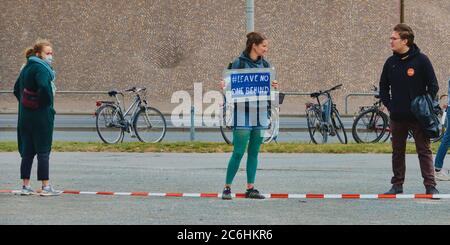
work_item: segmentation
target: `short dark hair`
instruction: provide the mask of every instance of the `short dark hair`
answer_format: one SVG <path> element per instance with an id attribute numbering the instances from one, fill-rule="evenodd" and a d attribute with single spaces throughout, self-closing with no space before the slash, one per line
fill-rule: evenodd
<path id="1" fill-rule="evenodd" d="M 408 40 L 407 45 L 410 47 L 412 47 L 414 43 L 414 33 L 411 27 L 403 23 L 396 25 L 393 30 L 394 31 L 399 33 L 401 39 Z"/>

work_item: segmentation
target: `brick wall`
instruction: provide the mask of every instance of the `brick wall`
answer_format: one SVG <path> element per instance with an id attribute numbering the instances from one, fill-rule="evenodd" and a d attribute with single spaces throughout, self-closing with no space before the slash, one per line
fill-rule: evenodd
<path id="1" fill-rule="evenodd" d="M 171 108 L 170 99 L 173 92 L 180 90 L 193 91 L 193 82 L 202 82 L 204 91 L 216 89 L 216 81 L 220 80 L 223 68 L 245 47 L 245 0 L 133 0 L 129 1 L 115 0 L 70 1 L 2 0 L 0 15 L 0 90 L 11 89 L 24 59 L 22 51 L 39 37 L 49 38 L 54 44 L 58 90 L 106 90 L 114 88 L 121 89 L 132 86 L 147 86 L 151 100 L 167 110 Z M 391 0 L 316 0 L 255 0 L 255 29 L 266 34 L 270 40 L 270 48 L 268 58 L 277 69 L 278 79 L 284 91 L 310 91 L 327 88 L 339 83 L 344 83 L 343 89 L 335 93 L 339 107 L 343 106 L 343 97 L 350 92 L 369 92 L 371 84 L 377 84 L 384 60 L 391 54 L 389 47 L 389 36 L 393 27 L 399 20 L 399 1 Z M 450 0 L 407 0 L 405 18 L 415 31 L 417 44 L 430 58 L 434 65 L 441 87 L 445 93 L 450 72 Z M 94 96 L 84 98 L 59 96 L 57 102 L 57 107 L 74 111 L 74 100 L 83 111 L 83 104 L 96 100 Z M 303 110 L 298 104 L 306 101 L 306 97 L 288 98 L 284 107 Z M 14 103 L 8 96 L 0 96 L 0 110 L 15 109 Z M 352 99 L 353 108 L 362 103 L 370 103 L 371 98 Z"/>

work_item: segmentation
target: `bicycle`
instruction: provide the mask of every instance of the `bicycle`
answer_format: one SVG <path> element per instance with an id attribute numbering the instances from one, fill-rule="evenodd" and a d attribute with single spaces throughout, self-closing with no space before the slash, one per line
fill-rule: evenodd
<path id="1" fill-rule="evenodd" d="M 116 101 L 97 101 L 96 103 L 97 109 L 95 113 L 96 119 L 96 129 L 99 136 L 104 143 L 110 144 L 114 144 L 119 142 L 123 142 L 124 134 L 125 132 L 130 133 L 132 137 L 136 136 L 141 142 L 150 143 L 156 143 L 162 141 L 166 133 L 166 121 L 164 115 L 156 108 L 148 106 L 147 100 L 143 99 L 145 96 L 146 88 L 138 88 L 134 87 L 123 91 L 117 91 L 113 90 L 108 92 L 109 97 L 114 97 Z M 125 106 L 122 107 L 122 103 L 117 96 L 121 94 L 124 99 L 124 92 L 129 92 L 134 94 L 134 101 L 126 111 L 124 114 Z M 130 119 L 126 119 L 128 115 Z"/>
<path id="2" fill-rule="evenodd" d="M 379 92 L 377 87 L 374 85 L 372 91 L 375 92 L 374 97 L 378 100 L 371 106 L 362 106 L 356 117 L 352 126 L 352 135 L 354 139 L 357 143 L 371 143 L 386 142 L 390 137 L 391 131 L 389 125 L 389 119 L 388 115 L 384 112 L 385 108 L 382 104 L 380 97 L 378 93 Z M 437 142 L 442 139 L 444 133 L 446 129 L 446 110 L 439 113 L 440 122 L 440 134 L 438 137 L 430 139 L 431 142 Z M 411 131 L 408 131 L 408 139 L 411 140 L 413 139 L 413 135 Z"/>
<path id="3" fill-rule="evenodd" d="M 379 96 L 377 87 L 374 85 L 372 91 L 375 93 L 374 96 L 377 100 L 372 106 L 361 106 L 352 126 L 352 135 L 354 139 L 357 143 L 376 143 L 380 141 L 384 142 L 388 140 L 390 135 L 389 121 L 388 116 L 384 111 L 384 107 Z M 387 131 L 387 136 L 383 138 L 383 137 Z M 409 133 L 411 136 L 413 135 Z"/>
<path id="4" fill-rule="evenodd" d="M 306 114 L 307 120 L 308 130 L 311 140 L 315 144 L 322 144 L 328 142 L 328 136 L 337 136 L 338 140 L 343 144 L 347 144 L 348 141 L 344 126 L 342 122 L 341 118 L 336 106 L 333 102 L 330 92 L 331 92 L 342 87 L 342 83 L 328 90 L 323 91 L 315 92 L 309 95 L 317 100 L 317 104 L 313 103 L 306 103 Z M 326 97 L 325 101 L 322 104 L 318 98 L 322 95 Z"/>
<path id="5" fill-rule="evenodd" d="M 224 102 L 221 108 L 220 119 L 220 128 L 221 134 L 223 138 L 226 143 L 232 145 L 233 143 L 232 137 L 233 135 L 233 126 L 234 112 L 234 104 L 236 103 L 231 102 L 227 102 L 224 94 L 223 99 Z M 263 143 L 265 144 L 269 143 L 273 141 L 277 142 L 277 138 L 279 131 L 279 114 L 280 108 L 277 106 L 272 106 L 269 115 L 269 128 L 264 132 Z M 279 94 L 280 101 L 279 104 L 282 104 L 282 99 L 284 99 L 284 94 L 280 93 Z"/>

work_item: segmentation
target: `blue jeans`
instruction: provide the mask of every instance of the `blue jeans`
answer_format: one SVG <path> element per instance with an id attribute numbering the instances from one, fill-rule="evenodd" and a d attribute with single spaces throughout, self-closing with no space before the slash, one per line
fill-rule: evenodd
<path id="1" fill-rule="evenodd" d="M 444 159 L 450 146 L 450 130 L 448 127 L 449 124 L 448 123 L 450 120 L 450 114 L 448 111 L 447 113 L 447 129 L 445 132 L 440 145 L 438 151 L 436 155 L 435 162 L 435 168 L 440 169 L 442 168 L 444 163 Z"/>

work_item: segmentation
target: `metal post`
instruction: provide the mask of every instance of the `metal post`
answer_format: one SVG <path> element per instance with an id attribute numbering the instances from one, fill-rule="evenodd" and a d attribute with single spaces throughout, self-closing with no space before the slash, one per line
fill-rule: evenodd
<path id="1" fill-rule="evenodd" d="M 193 106 L 191 106 L 191 117 L 190 134 L 190 141 L 194 141 L 195 139 L 195 122 L 194 124 L 195 120 L 195 107 Z"/>
<path id="2" fill-rule="evenodd" d="M 247 5 L 246 11 L 247 19 L 247 33 L 253 32 L 254 30 L 254 0 L 248 0 L 246 1 Z"/>
<path id="3" fill-rule="evenodd" d="M 400 0 L 400 23 L 404 23 L 404 0 Z"/>

